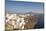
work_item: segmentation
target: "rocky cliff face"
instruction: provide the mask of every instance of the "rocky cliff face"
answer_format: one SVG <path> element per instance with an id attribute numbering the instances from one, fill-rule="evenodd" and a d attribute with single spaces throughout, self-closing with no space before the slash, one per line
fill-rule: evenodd
<path id="1" fill-rule="evenodd" d="M 37 18 L 34 16 L 27 16 L 26 18 L 25 16 L 25 21 L 29 21 L 27 22 L 26 23 L 24 29 L 30 29 L 34 28 L 34 27 L 37 23 Z"/>
<path id="2" fill-rule="evenodd" d="M 9 14 L 7 15 L 6 13 L 6 25 L 5 23 L 6 27 L 6 31 L 7 30 L 11 29 L 10 30 L 16 29 L 14 30 L 19 29 L 30 29 L 34 28 L 34 27 L 37 23 L 37 18 L 34 16 L 28 15 L 30 14 L 24 15 L 19 15 L 13 14 Z M 18 27 L 18 28 L 17 29 L 17 27 Z"/>

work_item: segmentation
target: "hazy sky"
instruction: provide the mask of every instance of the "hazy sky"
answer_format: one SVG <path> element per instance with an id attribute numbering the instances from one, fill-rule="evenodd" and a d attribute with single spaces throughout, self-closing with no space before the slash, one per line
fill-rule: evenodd
<path id="1" fill-rule="evenodd" d="M 24 2 L 12 1 L 6 1 L 6 12 L 9 12 L 14 13 L 14 12 L 18 13 L 22 13 L 31 12 L 42 13 L 43 13 L 43 3 L 33 2 Z"/>

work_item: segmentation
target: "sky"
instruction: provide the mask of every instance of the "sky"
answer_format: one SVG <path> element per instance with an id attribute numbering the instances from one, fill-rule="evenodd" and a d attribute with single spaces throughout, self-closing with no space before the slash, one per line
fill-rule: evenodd
<path id="1" fill-rule="evenodd" d="M 16 12 L 17 13 L 23 13 L 32 12 L 39 13 L 43 13 L 44 8 L 44 4 L 40 2 L 26 2 L 16 1 L 12 1 L 6 0 L 6 6 L 5 4 L 6 8 L 6 12 L 11 13 L 9 12 L 14 13 Z"/>

